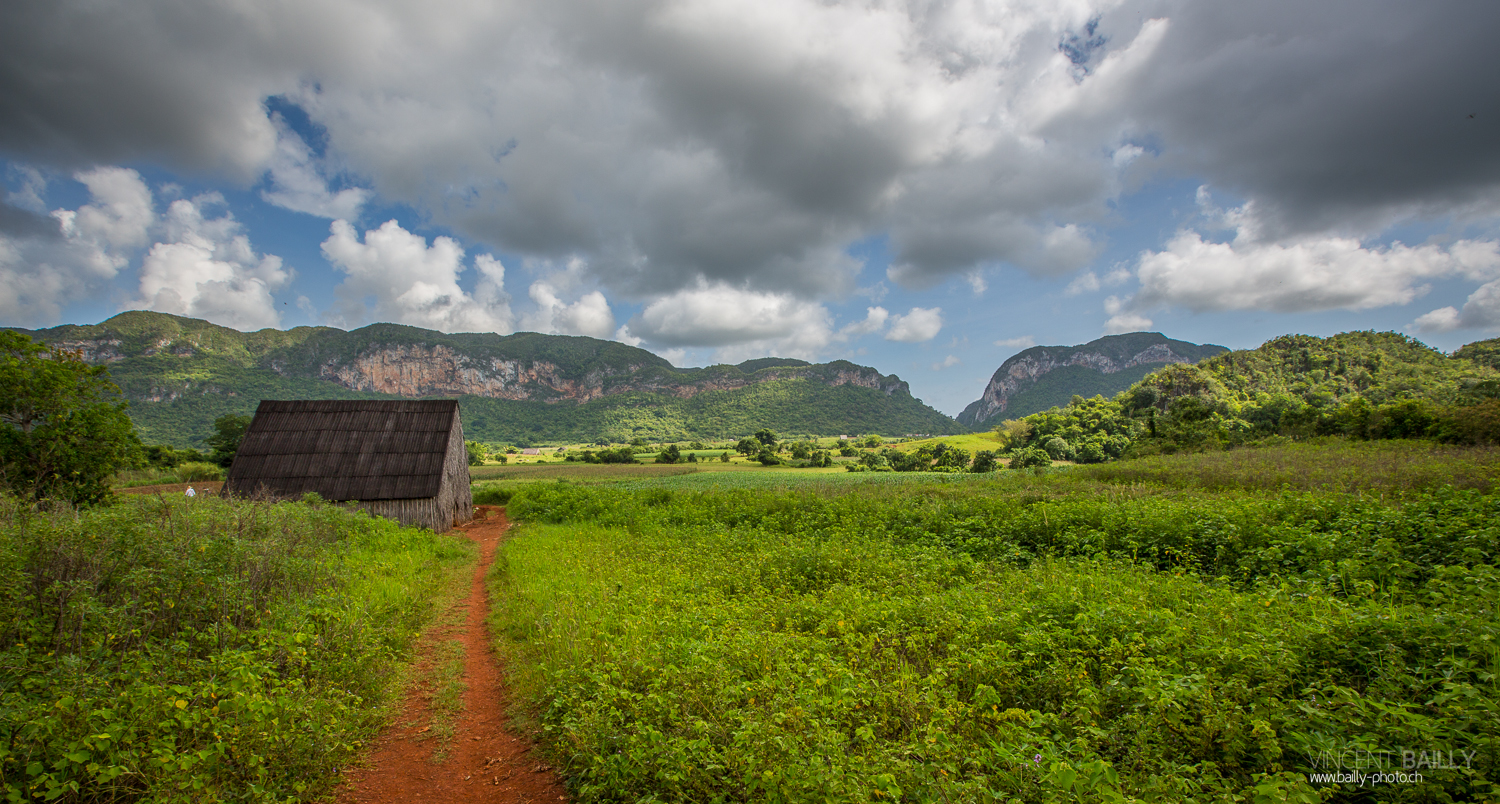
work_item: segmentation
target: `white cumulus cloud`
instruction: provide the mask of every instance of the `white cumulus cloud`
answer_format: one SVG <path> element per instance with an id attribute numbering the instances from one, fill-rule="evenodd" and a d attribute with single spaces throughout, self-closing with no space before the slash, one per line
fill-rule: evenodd
<path id="1" fill-rule="evenodd" d="M 26 174 L 24 187 L 10 199 L 24 206 L 6 209 L 9 226 L 0 231 L 0 318 L 11 324 L 50 324 L 57 320 L 65 305 L 100 294 L 148 241 L 155 221 L 153 195 L 136 170 L 114 167 L 102 167 L 76 173 L 73 177 L 87 188 L 90 201 L 74 210 L 58 209 L 46 216 L 24 211 L 28 208 L 43 209 L 40 194 L 46 181 L 34 170 Z"/>
<path id="2" fill-rule="evenodd" d="M 465 331 L 510 333 L 514 321 L 503 285 L 504 269 L 495 258 L 482 254 L 475 262 L 479 277 L 473 295 L 463 290 L 457 281 L 464 270 L 464 251 L 452 238 L 436 237 L 429 248 L 425 238 L 404 229 L 394 219 L 364 233 L 363 242 L 351 224 L 339 219 L 330 225 L 331 236 L 322 243 L 322 252 L 346 277 L 335 290 L 338 300 L 330 319 L 343 326 L 356 326 L 372 319 L 452 332 Z"/>
<path id="3" fill-rule="evenodd" d="M 1359 310 L 1407 303 L 1428 291 L 1427 281 L 1439 277 L 1476 274 L 1498 265 L 1494 243 L 1460 242 L 1446 248 L 1437 245 L 1409 246 L 1397 242 L 1386 248 L 1365 247 L 1357 239 L 1333 236 L 1307 239 L 1287 244 L 1271 242 L 1209 242 L 1195 231 L 1184 231 L 1175 236 L 1164 251 L 1143 253 L 1136 273 L 1142 287 L 1130 306 L 1137 311 L 1175 304 L 1196 311 L 1257 309 L 1290 312 L 1342 309 Z"/>
<path id="4" fill-rule="evenodd" d="M 261 194 L 265 201 L 287 209 L 329 219 L 355 220 L 359 210 L 372 194 L 368 189 L 348 188 L 335 192 L 329 189 L 328 182 L 311 150 L 298 134 L 292 130 L 279 115 L 273 115 L 272 120 L 277 132 L 276 148 L 268 166 L 270 187 Z"/>
<path id="5" fill-rule="evenodd" d="M 652 344 L 671 347 L 692 346 L 718 347 L 717 358 L 724 362 L 735 362 L 752 357 L 771 355 L 814 360 L 834 338 L 831 316 L 822 305 L 798 299 L 790 294 L 765 293 L 719 285 L 702 285 L 657 299 L 627 324 L 630 335 Z M 884 310 L 872 308 L 870 317 L 880 319 Z"/>
<path id="6" fill-rule="evenodd" d="M 291 278 L 278 256 L 255 254 L 240 223 L 227 212 L 218 218 L 205 218 L 204 207 L 223 205 L 223 198 L 215 194 L 176 201 L 169 207 L 163 223 L 166 239 L 153 245 L 143 261 L 139 276 L 139 297 L 131 306 L 201 319 L 242 330 L 280 326 L 281 314 L 271 293 L 286 285 Z"/>
<path id="7" fill-rule="evenodd" d="M 930 340 L 940 332 L 943 325 L 943 321 L 941 308 L 929 308 L 913 307 L 907 314 L 894 316 L 890 328 L 885 335 L 886 340 L 911 343 Z"/>

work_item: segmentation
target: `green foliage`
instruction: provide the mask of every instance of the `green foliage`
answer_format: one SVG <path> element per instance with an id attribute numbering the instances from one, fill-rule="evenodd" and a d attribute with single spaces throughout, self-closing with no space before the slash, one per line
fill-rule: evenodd
<path id="1" fill-rule="evenodd" d="M 1224 353 L 1195 365 L 1175 364 L 1155 371 L 1114 399 L 1073 400 L 1067 406 L 1026 417 L 1024 425 L 1008 423 L 1007 441 L 1011 448 L 1042 446 L 1055 457 L 1095 463 L 1124 456 L 1223 449 L 1279 437 L 1299 439 L 1335 435 L 1362 440 L 1434 438 L 1452 443 L 1495 443 L 1500 434 L 1495 411 L 1500 409 L 1500 376 L 1485 362 L 1489 341 L 1449 357 L 1397 333 L 1350 332 L 1324 339 L 1294 335 L 1275 339 L 1256 349 Z M 1067 441 L 1065 450 L 1053 438 Z"/>
<path id="2" fill-rule="evenodd" d="M 467 455 L 467 462 L 469 466 L 480 466 L 485 462 L 487 455 L 487 451 L 485 447 L 481 442 L 470 440 L 464 442 Z"/>
<path id="3" fill-rule="evenodd" d="M 186 462 L 205 462 L 209 459 L 199 451 L 192 449 L 178 449 L 168 445 L 154 444 L 143 446 L 141 457 L 146 467 L 169 469 Z"/>
<path id="4" fill-rule="evenodd" d="M 974 461 L 969 471 L 975 473 L 986 473 L 996 471 L 999 467 L 997 456 L 995 451 L 991 450 L 980 450 L 975 453 Z"/>
<path id="5" fill-rule="evenodd" d="M 434 594 L 471 554 L 457 541 L 324 505 L 233 502 L 202 496 L 194 499 L 141 497 L 79 513 L 39 513 L 8 498 L 0 503 L 0 719 L 8 733 L 0 749 L 0 784 L 7 800 L 196 802 L 213 800 L 276 801 L 317 799 L 378 725 L 393 665 L 404 661 L 416 632 L 430 616 Z"/>
<path id="6" fill-rule="evenodd" d="M 0 485 L 34 501 L 50 496 L 75 505 L 99 502 L 109 494 L 107 479 L 118 470 L 140 461 L 140 443 L 126 413 L 127 404 L 117 401 L 119 390 L 109 379 L 106 369 L 89 366 L 76 353 L 35 344 L 23 334 L 0 330 Z"/>
<path id="7" fill-rule="evenodd" d="M 1049 467 L 1052 463 L 1052 458 L 1046 450 L 1039 447 L 1029 447 L 1014 451 L 1009 463 L 1009 468 L 1014 470 L 1041 467 Z"/>
<path id="8" fill-rule="evenodd" d="M 670 444 L 662 449 L 657 455 L 655 459 L 655 463 L 662 464 L 675 464 L 682 460 L 682 456 L 679 447 L 675 444 Z"/>
<path id="9" fill-rule="evenodd" d="M 1493 369 L 1500 370 L 1500 338 L 1496 338 L 1467 344 L 1454 352 L 1453 357 L 1459 360 L 1466 360 Z"/>
<path id="10" fill-rule="evenodd" d="M 518 691 L 538 720 L 545 742 L 575 777 L 578 800 L 965 800 L 1434 801 L 1491 799 L 1500 756 L 1496 590 L 1500 588 L 1500 498 L 1451 488 L 1412 493 L 1397 507 L 1366 496 L 1197 494 L 1132 485 L 1127 493 L 1052 474 L 932 485 L 849 486 L 845 493 L 613 491 L 543 483 L 516 493 L 509 510 L 525 530 L 505 545 L 495 617 Z M 1341 786 L 1309 783 L 1308 773 L 1335 768 L 1349 753 L 1439 747 L 1467 756 L 1453 767 L 1426 767 L 1422 785 Z"/>
<path id="11" fill-rule="evenodd" d="M 204 440 L 205 444 L 211 448 L 211 460 L 223 467 L 227 468 L 232 465 L 234 458 L 253 417 L 247 415 L 227 414 L 216 418 L 213 423 L 213 434 Z"/>

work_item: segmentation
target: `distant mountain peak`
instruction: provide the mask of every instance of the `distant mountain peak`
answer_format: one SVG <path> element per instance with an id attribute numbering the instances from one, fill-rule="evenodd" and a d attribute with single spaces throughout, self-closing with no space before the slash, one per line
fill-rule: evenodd
<path id="1" fill-rule="evenodd" d="M 1127 388 L 1152 370 L 1171 363 L 1192 363 L 1228 351 L 1227 347 L 1197 344 L 1168 338 L 1160 332 L 1136 332 L 1107 336 L 1076 346 L 1036 346 L 1028 348 L 1007 359 L 993 375 L 980 399 L 970 404 L 957 418 L 962 425 L 978 429 L 999 420 L 1017 418 L 1064 404 L 1075 394 L 1090 397 L 1098 394 L 1111 395 Z"/>

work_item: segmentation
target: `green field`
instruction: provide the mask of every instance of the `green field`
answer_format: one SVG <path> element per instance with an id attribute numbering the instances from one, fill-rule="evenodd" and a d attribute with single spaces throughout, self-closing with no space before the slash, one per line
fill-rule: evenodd
<path id="1" fill-rule="evenodd" d="M 972 453 L 982 450 L 998 451 L 1004 448 L 1005 443 L 992 432 L 984 432 L 955 436 L 942 436 L 926 439 L 905 441 L 892 445 L 894 449 L 904 452 L 912 452 L 921 447 L 943 443 Z"/>
<path id="2" fill-rule="evenodd" d="M 525 712 L 579 801 L 1445 801 L 1493 799 L 1500 765 L 1500 571 L 1500 499 L 1491 493 L 1500 458 L 1494 451 L 1335 443 L 996 475 L 697 473 L 591 484 L 533 483 L 514 492 L 509 512 L 523 527 L 506 546 L 494 574 L 495 630 Z M 1309 774 L 1373 769 L 1370 757 L 1386 757 L 1399 772 L 1406 750 L 1422 780 L 1355 788 Z"/>

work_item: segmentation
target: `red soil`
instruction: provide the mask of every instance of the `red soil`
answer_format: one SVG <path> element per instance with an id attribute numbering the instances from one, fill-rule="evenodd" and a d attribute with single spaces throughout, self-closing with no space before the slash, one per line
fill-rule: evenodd
<path id="1" fill-rule="evenodd" d="M 376 740 L 364 766 L 349 770 L 336 798 L 340 804 L 358 804 L 505 802 L 524 804 L 567 801 L 566 790 L 557 775 L 540 759 L 532 755 L 532 742 L 508 728 L 506 713 L 510 698 L 497 657 L 492 652 L 485 623 L 490 607 L 484 579 L 509 525 L 501 507 L 479 506 L 472 522 L 458 529 L 481 548 L 468 599 L 460 605 L 467 611 L 462 627 L 431 635 L 427 648 L 440 639 L 462 639 L 466 659 L 464 707 L 455 720 L 455 732 L 446 760 L 434 762 L 435 739 L 427 738 L 428 703 L 420 688 L 410 691 L 395 724 Z"/>
<path id="2" fill-rule="evenodd" d="M 150 494 L 175 494 L 181 496 L 191 486 L 197 494 L 208 496 L 214 496 L 218 494 L 223 484 L 223 481 L 201 481 L 199 482 L 166 484 L 115 489 L 116 493 L 129 495 Z"/>

